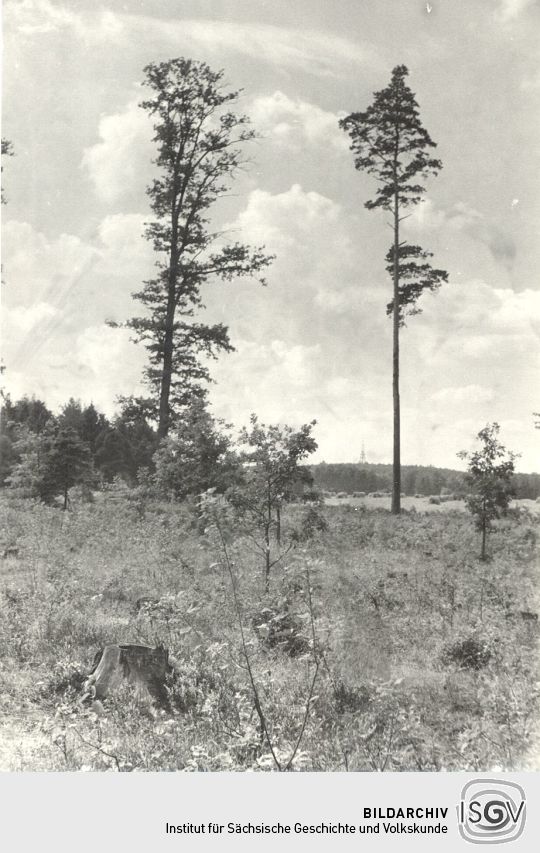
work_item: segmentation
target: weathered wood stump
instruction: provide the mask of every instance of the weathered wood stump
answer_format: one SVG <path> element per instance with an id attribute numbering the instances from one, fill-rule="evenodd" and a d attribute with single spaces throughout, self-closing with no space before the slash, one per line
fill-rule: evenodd
<path id="1" fill-rule="evenodd" d="M 161 646 L 155 648 L 130 644 L 108 645 L 98 651 L 95 657 L 92 669 L 84 685 L 84 694 L 81 701 L 92 700 L 100 702 L 107 698 L 126 682 L 134 685 L 141 691 L 141 697 L 149 698 L 162 707 L 168 706 L 168 696 L 166 686 L 167 679 L 173 671 L 167 650 Z"/>

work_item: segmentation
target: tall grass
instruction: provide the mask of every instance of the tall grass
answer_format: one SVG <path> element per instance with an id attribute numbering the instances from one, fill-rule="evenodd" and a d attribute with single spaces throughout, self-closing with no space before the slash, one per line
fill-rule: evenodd
<path id="1" fill-rule="evenodd" d="M 479 563 L 477 535 L 464 513 L 406 513 L 396 519 L 386 511 L 337 506 L 323 508 L 327 529 L 301 535 L 304 508 L 289 505 L 283 525 L 283 540 L 298 543 L 272 570 L 270 593 L 265 594 L 262 562 L 249 541 L 228 531 L 227 547 L 241 599 L 242 624 L 251 667 L 270 735 L 262 732 L 242 648 L 239 621 L 218 540 L 190 506 L 140 503 L 114 487 L 91 504 L 77 504 L 67 513 L 32 502 L 1 498 L 3 543 L 16 545 L 19 552 L 0 563 L 0 714 L 33 748 L 19 752 L 14 767 L 28 769 L 169 770 L 275 769 L 268 739 L 285 767 L 303 733 L 290 770 L 508 770 L 533 769 L 538 708 L 538 623 L 520 614 L 537 611 L 537 521 L 524 514 L 498 522 L 491 537 L 492 561 Z M 103 715 L 79 706 L 80 686 L 98 648 L 105 643 L 165 644 L 177 668 L 170 711 L 164 712 L 140 701 L 129 685 L 105 703 Z M 317 659 L 321 664 L 313 696 L 309 696 Z"/>

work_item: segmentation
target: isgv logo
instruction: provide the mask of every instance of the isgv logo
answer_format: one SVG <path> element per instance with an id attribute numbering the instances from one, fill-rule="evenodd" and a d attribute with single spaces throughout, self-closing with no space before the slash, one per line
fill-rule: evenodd
<path id="1" fill-rule="evenodd" d="M 523 832 L 526 816 L 526 799 L 524 789 L 516 783 L 501 780 L 482 779 L 469 782 L 463 788 L 458 809 L 458 821 L 460 834 L 468 842 L 482 844 L 494 844 L 512 841 L 519 837 Z"/>

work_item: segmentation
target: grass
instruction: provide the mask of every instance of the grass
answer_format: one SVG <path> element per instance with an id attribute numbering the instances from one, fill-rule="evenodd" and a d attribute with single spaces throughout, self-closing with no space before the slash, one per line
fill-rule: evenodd
<path id="1" fill-rule="evenodd" d="M 464 500 L 458 499 L 448 500 L 445 496 L 440 503 L 430 503 L 430 496 L 415 497 L 411 496 L 402 496 L 401 501 L 402 511 L 417 511 L 426 513 L 455 511 L 468 512 Z M 391 495 L 385 495 L 378 497 L 367 495 L 363 498 L 347 495 L 341 498 L 336 495 L 325 496 L 325 503 L 329 506 L 342 506 L 347 505 L 361 507 L 368 509 L 391 509 Z M 527 498 L 514 500 L 512 505 L 520 507 L 534 515 L 540 515 L 540 502 Z"/>
<path id="2" fill-rule="evenodd" d="M 274 752 L 281 766 L 294 770 L 466 770 L 473 771 L 538 769 L 538 622 L 520 614 L 537 611 L 537 517 L 523 509 L 500 521 L 489 538 L 490 562 L 478 561 L 479 538 L 468 515 L 445 504 L 432 513 L 415 510 L 393 518 L 385 508 L 342 504 L 322 509 L 328 529 L 297 537 L 297 544 L 273 570 L 270 594 L 263 594 L 263 566 L 249 539 L 225 528 L 226 549 L 238 586 L 247 651 Z M 211 524 L 205 528 L 190 506 L 139 503 L 113 488 L 90 504 L 77 504 L 68 512 L 2 496 L 0 544 L 19 548 L 0 563 L 0 713 L 7 725 L 0 763 L 1 769 L 94 770 L 268 770 L 277 767 L 267 741 L 261 734 L 222 547 Z M 106 704 L 104 715 L 80 706 L 81 684 L 101 644 L 126 642 L 167 645 L 176 665 L 172 711 L 162 712 L 141 701 L 128 685 Z M 283 523 L 285 544 L 300 527 L 305 507 L 290 505 Z"/>

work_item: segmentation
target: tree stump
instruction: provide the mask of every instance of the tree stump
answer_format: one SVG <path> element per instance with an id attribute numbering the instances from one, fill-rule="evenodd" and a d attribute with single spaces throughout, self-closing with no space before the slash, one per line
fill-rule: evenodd
<path id="1" fill-rule="evenodd" d="M 166 682 L 173 670 L 169 660 L 168 650 L 160 646 L 155 648 L 130 644 L 123 645 L 108 645 L 98 651 L 95 657 L 92 669 L 84 685 L 84 694 L 81 701 L 90 700 L 100 701 L 107 698 L 126 682 L 135 685 L 141 693 L 141 698 L 148 697 L 163 708 L 169 705 L 166 687 Z"/>

